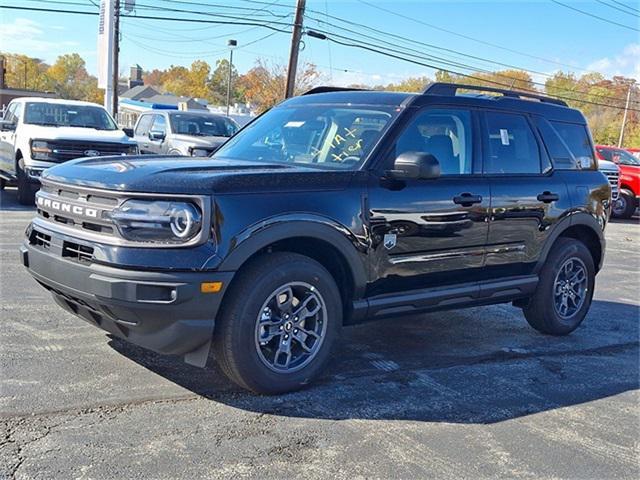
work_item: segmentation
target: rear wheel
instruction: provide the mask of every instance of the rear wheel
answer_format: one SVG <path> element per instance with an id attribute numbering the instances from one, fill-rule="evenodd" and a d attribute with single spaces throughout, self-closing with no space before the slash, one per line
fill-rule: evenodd
<path id="1" fill-rule="evenodd" d="M 26 205 L 33 206 L 35 202 L 35 192 L 30 182 L 26 173 L 18 164 L 16 168 L 17 174 L 17 178 L 18 200 L 21 205 Z"/>
<path id="2" fill-rule="evenodd" d="M 593 260 L 589 251 L 582 242 L 569 238 L 560 238 L 556 242 L 541 271 L 538 285 L 533 296 L 523 310 L 525 317 L 530 325 L 540 332 L 553 335 L 565 335 L 570 333 L 578 327 L 586 315 L 591 304 L 595 282 L 595 269 Z"/>
<path id="3" fill-rule="evenodd" d="M 628 190 L 624 189 L 620 191 L 618 198 L 614 201 L 612 210 L 613 216 L 626 219 L 631 218 L 636 208 L 636 203 L 635 198 L 632 192 Z"/>
<path id="4" fill-rule="evenodd" d="M 313 380 L 322 370 L 329 359 L 330 353 L 342 324 L 342 304 L 340 294 L 333 278 L 327 270 L 316 261 L 298 254 L 279 252 L 258 257 L 240 271 L 226 297 L 217 322 L 214 338 L 214 354 L 224 373 L 237 384 L 256 393 L 273 394 L 296 390 Z"/>

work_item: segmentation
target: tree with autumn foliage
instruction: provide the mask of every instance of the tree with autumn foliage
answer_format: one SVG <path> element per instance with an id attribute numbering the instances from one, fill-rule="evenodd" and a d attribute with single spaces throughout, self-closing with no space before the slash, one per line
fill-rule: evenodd
<path id="1" fill-rule="evenodd" d="M 246 101 L 255 106 L 258 112 L 262 112 L 273 106 L 284 99 L 284 95 L 286 84 L 286 66 L 270 63 L 258 59 L 255 66 L 245 74 L 239 77 L 238 81 L 239 87 L 243 90 Z M 296 75 L 295 92 L 296 95 L 308 90 L 318 83 L 321 76 L 314 64 L 305 63 L 299 67 Z"/>

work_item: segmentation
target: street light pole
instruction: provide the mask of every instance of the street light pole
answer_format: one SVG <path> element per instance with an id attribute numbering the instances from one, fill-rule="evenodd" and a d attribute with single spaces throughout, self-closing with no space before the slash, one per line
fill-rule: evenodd
<path id="1" fill-rule="evenodd" d="M 228 45 L 230 49 L 230 55 L 228 69 L 227 89 L 226 110 L 226 114 L 228 117 L 230 112 L 231 90 L 232 75 L 233 61 L 233 48 L 237 46 L 237 41 L 232 39 L 228 40 Z"/>

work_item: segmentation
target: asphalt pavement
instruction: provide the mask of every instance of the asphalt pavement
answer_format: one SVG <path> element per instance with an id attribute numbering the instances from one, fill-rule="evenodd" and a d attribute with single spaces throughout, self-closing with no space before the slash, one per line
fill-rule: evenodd
<path id="1" fill-rule="evenodd" d="M 303 391 L 274 398 L 248 394 L 228 382 L 213 364 L 205 369 L 190 367 L 177 358 L 163 357 L 113 338 L 60 309 L 19 263 L 18 247 L 34 209 L 18 206 L 13 188 L 0 194 L 0 478 L 86 479 L 121 478 L 185 479 L 231 477 L 282 478 L 569 478 L 573 479 L 640 478 L 639 324 L 640 320 L 640 219 L 612 222 L 606 230 L 608 245 L 604 269 L 597 277 L 594 303 L 583 325 L 569 337 L 543 336 L 529 327 L 517 307 L 500 305 L 385 320 L 347 328 L 325 376 Z"/>

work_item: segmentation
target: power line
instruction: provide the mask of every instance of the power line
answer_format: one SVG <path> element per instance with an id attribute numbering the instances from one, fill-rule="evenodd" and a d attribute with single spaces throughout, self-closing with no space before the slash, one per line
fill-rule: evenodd
<path id="1" fill-rule="evenodd" d="M 428 23 L 416 18 L 399 13 L 364 0 L 355 0 L 370 7 L 387 13 L 416 23 L 425 26 L 478 43 L 498 49 L 506 51 L 548 63 L 583 71 L 589 71 L 589 70 L 542 57 L 506 47 L 503 45 L 493 43 L 463 34 L 462 33 L 446 29 L 436 25 Z M 243 0 L 247 2 L 251 0 Z"/>
<path id="2" fill-rule="evenodd" d="M 555 0 L 549 0 L 552 2 L 563 7 L 567 8 L 580 13 L 584 15 L 592 17 L 607 23 L 611 24 L 627 29 L 638 32 L 640 32 L 640 29 L 623 24 L 619 23 L 597 15 L 591 13 L 577 8 L 563 3 L 559 1 Z"/>
<path id="3" fill-rule="evenodd" d="M 316 33 L 315 37 L 333 42 L 344 46 L 362 49 L 410 63 L 419 65 L 437 70 L 441 70 L 445 72 L 474 80 L 504 87 L 511 89 L 511 85 L 506 84 L 468 74 L 461 72 L 441 68 L 435 65 L 424 62 L 408 59 L 404 57 L 400 54 L 388 52 L 357 43 L 350 43 L 327 36 L 321 33 Z M 569 101 L 575 101 L 580 103 L 619 109 L 622 110 L 621 107 L 614 106 L 596 102 L 566 97 L 559 95 L 548 95 L 551 97 Z M 521 88 L 520 90 L 524 92 L 540 94 L 541 92 Z M 640 112 L 640 109 L 628 109 L 631 111 Z"/>
<path id="4" fill-rule="evenodd" d="M 612 5 L 604 1 L 600 0 L 595 0 L 599 3 L 606 6 L 624 13 L 635 17 L 638 18 L 638 14 L 637 13 L 633 13 L 629 11 L 615 5 Z"/>
<path id="5" fill-rule="evenodd" d="M 619 1 L 614 0 L 610 0 L 613 2 L 611 3 L 614 3 L 630 10 L 640 13 L 640 9 L 637 9 L 633 7 Z"/>

